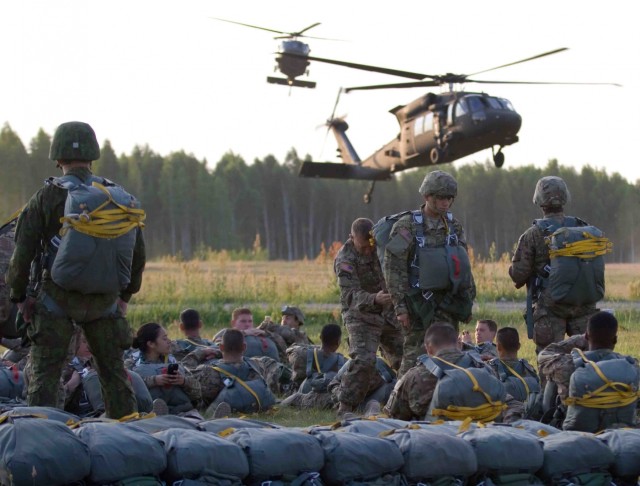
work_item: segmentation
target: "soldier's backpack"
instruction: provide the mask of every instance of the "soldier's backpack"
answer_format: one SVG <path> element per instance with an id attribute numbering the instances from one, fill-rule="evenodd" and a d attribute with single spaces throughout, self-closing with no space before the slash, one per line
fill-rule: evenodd
<path id="1" fill-rule="evenodd" d="M 301 393 L 308 393 L 312 391 L 319 393 L 323 393 L 327 391 L 328 385 L 345 363 L 347 361 L 341 353 L 334 353 L 326 358 L 319 348 L 315 346 L 307 346 L 306 373 L 306 377 L 300 386 Z"/>
<path id="2" fill-rule="evenodd" d="M 245 336 L 245 342 L 247 347 L 244 354 L 245 357 L 254 357 L 267 356 L 277 361 L 280 361 L 280 357 L 277 345 L 270 337 L 264 336 Z"/>
<path id="3" fill-rule="evenodd" d="M 136 229 L 142 227 L 145 216 L 138 200 L 118 185 L 104 178 L 92 176 L 85 182 L 73 175 L 68 174 L 58 178 L 48 178 L 48 183 L 67 190 L 67 196 L 60 235 L 53 238 L 48 246 L 54 252 L 50 270 L 53 281 L 62 288 L 84 294 L 104 294 L 117 293 L 129 286 L 131 275 L 131 266 L 136 239 Z"/>
<path id="4" fill-rule="evenodd" d="M 233 367 L 218 361 L 211 367 L 222 376 L 224 386 L 215 399 L 209 407 L 210 410 L 214 410 L 216 406 L 222 402 L 226 402 L 231 406 L 232 410 L 246 413 L 250 413 L 267 410 L 275 404 L 276 399 L 255 364 L 251 360 L 244 358 L 245 367 L 239 368 Z M 249 376 L 254 373 L 256 377 L 250 380 Z"/>
<path id="5" fill-rule="evenodd" d="M 605 290 L 605 268 L 604 255 L 612 251 L 612 245 L 600 229 L 574 217 L 565 217 L 562 226 L 552 218 L 537 219 L 533 223 L 542 230 L 549 247 L 550 264 L 548 276 L 543 276 L 543 286 L 548 288 L 553 302 L 560 304 L 568 304 L 577 306 L 594 304 L 603 298 Z"/>
<path id="6" fill-rule="evenodd" d="M 376 222 L 371 230 L 371 234 L 375 241 L 376 245 L 376 250 L 378 258 L 382 267 L 384 267 L 384 255 L 387 244 L 389 240 L 390 234 L 394 224 L 402 217 L 409 214 L 414 214 L 414 218 L 421 217 L 421 210 L 415 210 L 413 211 L 405 211 L 383 217 Z"/>
<path id="7" fill-rule="evenodd" d="M 524 359 L 520 359 L 514 367 L 510 366 L 506 363 L 498 358 L 489 361 L 489 365 L 493 367 L 497 372 L 499 379 L 504 383 L 506 391 L 509 394 L 516 400 L 523 402 L 525 409 L 525 418 L 540 418 L 542 414 L 542 399 L 540 383 L 538 376 L 534 368 Z"/>
<path id="8" fill-rule="evenodd" d="M 18 369 L 16 365 L 9 367 L 0 366 L 0 398 L 11 399 L 22 397 L 25 383 L 24 381 L 23 372 Z"/>
<path id="9" fill-rule="evenodd" d="M 615 426 L 635 426 L 640 376 L 636 360 L 632 357 L 611 353 L 603 357 L 598 351 L 583 352 L 576 348 L 572 352 L 575 369 L 571 376 L 569 384 L 569 397 L 564 400 L 568 410 L 562 426 L 564 430 L 576 430 L 594 433 Z"/>
<path id="10" fill-rule="evenodd" d="M 456 363 L 451 363 L 441 358 L 422 355 L 417 360 L 425 367 L 438 379 L 429 408 L 427 412 L 426 420 L 436 420 L 441 417 L 447 420 L 463 420 L 470 418 L 475 421 L 487 422 L 500 418 L 502 413 L 506 410 L 506 393 L 504 385 L 486 367 L 479 355 L 469 351 Z"/>

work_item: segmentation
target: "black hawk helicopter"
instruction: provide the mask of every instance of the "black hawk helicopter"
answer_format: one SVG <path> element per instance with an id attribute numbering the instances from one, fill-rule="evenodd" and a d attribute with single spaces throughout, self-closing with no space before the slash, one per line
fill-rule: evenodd
<path id="1" fill-rule="evenodd" d="M 298 76 L 309 75 L 308 66 L 310 65 L 308 58 L 310 51 L 309 45 L 299 40 L 301 37 L 313 39 L 328 40 L 339 40 L 327 38 L 310 36 L 304 33 L 320 24 L 318 21 L 299 31 L 295 32 L 286 32 L 239 22 L 214 17 L 210 17 L 213 19 L 279 34 L 273 39 L 282 39 L 276 54 L 276 65 L 273 71 L 279 71 L 287 77 L 285 78 L 267 76 L 268 83 L 297 87 L 316 88 L 316 82 L 296 79 Z"/>
<path id="2" fill-rule="evenodd" d="M 371 185 L 364 197 L 365 204 L 370 201 L 376 180 L 389 180 L 393 174 L 411 168 L 451 162 L 484 149 L 491 148 L 496 167 L 502 167 L 505 160 L 502 148 L 517 142 L 522 119 L 507 99 L 479 92 L 456 91 L 453 86 L 465 83 L 494 84 L 510 84 L 620 85 L 613 83 L 531 82 L 523 81 L 494 81 L 471 79 L 472 76 L 540 58 L 563 51 L 568 48 L 561 48 L 524 59 L 470 74 L 453 74 L 433 75 L 403 71 L 309 56 L 305 59 L 358 69 L 394 75 L 416 80 L 411 82 L 352 87 L 340 89 L 333 112 L 326 124 L 338 142 L 338 155 L 344 163 L 316 162 L 304 162 L 298 175 L 306 177 L 371 180 Z M 425 87 L 433 87 L 448 86 L 448 91 L 441 94 L 429 93 L 405 105 L 399 105 L 389 111 L 396 116 L 401 129 L 396 137 L 365 159 L 361 160 L 346 134 L 348 126 L 344 119 L 334 117 L 340 94 L 358 90 Z"/>

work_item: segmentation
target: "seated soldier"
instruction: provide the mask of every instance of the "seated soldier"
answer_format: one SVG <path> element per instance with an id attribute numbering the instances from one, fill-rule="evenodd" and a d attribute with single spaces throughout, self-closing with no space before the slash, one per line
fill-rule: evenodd
<path id="1" fill-rule="evenodd" d="M 333 408 L 333 400 L 327 386 L 346 362 L 345 356 L 337 352 L 340 345 L 342 332 L 339 324 L 326 324 L 322 329 L 320 334 L 321 346 L 305 345 L 295 345 L 289 348 L 287 352 L 292 371 L 292 387 L 297 391 L 282 402 L 282 406 L 298 406 L 304 408 Z"/>
<path id="2" fill-rule="evenodd" d="M 250 359 L 244 356 L 246 350 L 245 335 L 238 329 L 229 329 L 223 334 L 220 346 L 223 358 L 197 367 L 194 373 L 201 385 L 203 404 L 208 407 L 206 414 L 218 418 L 226 416 L 233 412 L 249 413 L 268 410 L 276 401 L 275 397 L 269 388 L 257 365 Z"/>
<path id="3" fill-rule="evenodd" d="M 173 341 L 172 346 L 172 354 L 178 361 L 182 361 L 186 355 L 199 348 L 213 348 L 207 355 L 211 357 L 221 357 L 218 347 L 213 341 L 200 336 L 200 332 L 203 327 L 203 323 L 198 312 L 194 309 L 184 309 L 180 315 L 180 331 L 184 334 L 184 338 Z"/>
<path id="4" fill-rule="evenodd" d="M 74 356 L 62 371 L 63 390 L 65 399 L 64 410 L 82 417 L 99 415 L 105 411 L 104 401 L 98 375 L 91 365 L 92 355 L 87 341 L 79 327 L 72 340 L 72 345 L 75 350 Z M 152 411 L 153 405 L 150 393 L 141 377 L 133 371 L 126 370 L 136 397 L 138 412 L 143 413 L 148 413 Z"/>
<path id="5" fill-rule="evenodd" d="M 463 352 L 458 347 L 458 333 L 449 323 L 440 322 L 431 324 L 424 336 L 424 345 L 428 355 L 419 356 L 418 363 L 399 379 L 384 409 L 389 416 L 404 420 L 420 420 L 438 418 L 463 420 L 469 417 L 473 420 L 483 421 L 498 420 L 506 409 L 506 393 L 502 384 L 485 365 L 478 354 L 471 352 Z M 476 391 L 474 381 L 479 385 Z"/>
<path id="6" fill-rule="evenodd" d="M 245 355 L 246 357 L 267 356 L 278 361 L 283 357 L 286 349 L 286 345 L 281 337 L 277 334 L 272 333 L 254 327 L 253 315 L 250 309 L 246 308 L 235 308 L 232 313 L 232 317 L 230 327 L 241 331 L 245 337 L 247 348 Z M 214 337 L 214 342 L 219 345 L 224 334 L 229 328 L 225 328 L 218 332 Z"/>
<path id="7" fill-rule="evenodd" d="M 473 344 L 470 333 L 466 330 L 461 332 L 459 338 L 462 344 L 462 351 L 475 351 L 486 361 L 497 357 L 498 355 L 494 341 L 497 331 L 497 324 L 494 320 L 488 319 L 481 319 L 476 322 L 475 333 L 475 344 Z"/>
<path id="8" fill-rule="evenodd" d="M 280 325 L 276 324 L 269 318 L 264 321 L 260 324 L 259 329 L 280 335 L 288 347 L 295 344 L 306 345 L 311 344 L 311 342 L 305 333 L 300 328 L 304 323 L 305 316 L 299 308 L 287 305 L 282 308 L 282 316 Z"/>
<path id="9" fill-rule="evenodd" d="M 161 325 L 151 322 L 143 325 L 139 328 L 133 342 L 132 347 L 140 350 L 140 355 L 133 368 L 143 379 L 154 400 L 154 411 L 159 414 L 167 413 L 174 414 L 183 414 L 197 417 L 197 408 L 201 399 L 200 384 L 184 367 L 178 364 L 174 357 L 170 354 L 171 342 L 165 330 Z"/>
<path id="10" fill-rule="evenodd" d="M 538 355 L 539 370 L 548 380 L 547 387 L 556 387 L 558 398 L 557 411 L 553 425 L 560 426 L 565 430 L 575 430 L 594 433 L 612 427 L 635 427 L 639 380 L 640 376 L 637 359 L 613 351 L 617 342 L 618 323 L 616 318 L 608 312 L 601 311 L 596 313 L 589 318 L 585 335 L 573 335 L 566 340 L 548 345 Z M 549 391 L 545 389 L 545 403 Z"/>
<path id="11" fill-rule="evenodd" d="M 498 356 L 487 363 L 505 386 L 507 393 L 517 400 L 523 403 L 525 413 L 523 418 L 539 420 L 542 414 L 541 402 L 542 398 L 539 377 L 532 365 L 524 358 L 518 359 L 518 352 L 521 346 L 517 329 L 510 327 L 505 327 L 498 330 L 496 338 Z"/>

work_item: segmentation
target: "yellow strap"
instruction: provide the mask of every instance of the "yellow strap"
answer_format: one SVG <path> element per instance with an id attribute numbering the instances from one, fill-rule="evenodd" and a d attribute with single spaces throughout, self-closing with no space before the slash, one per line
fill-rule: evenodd
<path id="1" fill-rule="evenodd" d="M 527 396 L 530 394 L 530 390 L 526 381 L 526 380 L 511 367 L 506 363 L 502 360 L 499 361 L 509 370 L 510 374 L 511 373 L 520 380 L 523 384 L 525 388 Z"/>
<path id="2" fill-rule="evenodd" d="M 221 368 L 216 366 L 212 366 L 213 369 L 229 377 L 234 379 L 244 387 L 255 399 L 258 405 L 258 411 L 261 411 L 261 403 L 259 398 L 255 391 L 250 388 L 246 382 L 229 372 Z"/>
<path id="3" fill-rule="evenodd" d="M 70 227 L 84 234 L 100 238 L 105 238 L 109 239 L 116 238 L 125 234 L 137 227 L 144 227 L 143 221 L 147 218 L 143 209 L 130 208 L 116 202 L 109 191 L 101 184 L 95 181 L 91 185 L 99 189 L 107 195 L 107 200 L 91 212 L 85 212 L 76 216 L 63 216 L 59 221 L 65 225 L 60 231 L 60 235 L 64 235 Z M 102 209 L 111 203 L 117 207 L 114 209 Z"/>
<path id="4" fill-rule="evenodd" d="M 203 347 L 210 347 L 210 346 L 198 343 L 195 342 L 189 339 L 184 339 L 184 341 L 186 341 L 194 345 L 194 346 Z"/>
<path id="5" fill-rule="evenodd" d="M 576 348 L 582 359 L 587 363 L 591 364 L 596 373 L 605 384 L 601 387 L 580 397 L 568 397 L 563 401 L 567 405 L 583 406 L 587 408 L 606 409 L 622 407 L 632 404 L 640 397 L 640 393 L 633 390 L 631 385 L 619 382 L 611 382 L 602 371 L 595 362 L 588 359 L 581 349 Z"/>
<path id="6" fill-rule="evenodd" d="M 583 259 L 591 259 L 612 252 L 613 243 L 606 237 L 597 237 L 585 231 L 581 234 L 585 237 L 585 240 L 567 243 L 563 248 L 555 249 L 550 249 L 549 254 L 550 258 L 563 257 L 575 257 Z"/>
<path id="7" fill-rule="evenodd" d="M 27 205 L 24 205 L 13 213 L 9 217 L 5 222 L 0 225 L 0 227 L 3 227 L 9 224 L 13 221 L 17 219 L 26 206 Z"/>
<path id="8" fill-rule="evenodd" d="M 499 416 L 508 407 L 502 401 L 492 401 L 490 396 L 481 388 L 475 377 L 468 369 L 458 366 L 439 357 L 433 357 L 456 369 L 463 371 L 469 378 L 472 382 L 473 386 L 472 391 L 481 393 L 488 403 L 474 407 L 466 407 L 450 405 L 445 409 L 433 409 L 431 413 L 434 416 L 444 416 L 452 420 L 464 420 L 468 418 L 482 422 L 488 422 Z"/>
<path id="9" fill-rule="evenodd" d="M 318 348 L 314 348 L 313 351 L 315 365 L 318 373 L 322 373 L 318 358 L 317 352 Z"/>

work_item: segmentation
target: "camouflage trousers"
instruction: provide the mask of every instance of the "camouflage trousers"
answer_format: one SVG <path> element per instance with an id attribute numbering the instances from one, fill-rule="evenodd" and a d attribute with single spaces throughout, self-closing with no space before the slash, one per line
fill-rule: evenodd
<path id="1" fill-rule="evenodd" d="M 378 373 L 375 366 L 378 347 L 380 346 L 383 327 L 382 323 L 370 323 L 354 318 L 346 318 L 345 323 L 349 337 L 349 354 L 351 358 L 341 379 L 340 386 L 337 392 L 337 397 L 340 402 L 355 408 L 364 401 L 374 382 L 378 382 Z"/>
<path id="2" fill-rule="evenodd" d="M 56 407 L 59 403 L 60 378 L 63 366 L 68 357 L 68 347 L 74 333 L 73 321 L 57 306 L 45 303 L 41 295 L 38 299 L 32 321 L 28 326 L 27 332 L 31 343 L 32 374 L 28 389 L 28 405 L 33 406 L 47 406 Z M 107 417 L 117 419 L 137 411 L 136 402 L 130 381 L 125 371 L 123 360 L 123 351 L 131 346 L 132 338 L 131 329 L 126 319 L 117 312 L 88 322 L 76 322 L 83 330 L 93 356 L 93 365 L 98 374 L 103 393 Z"/>
<path id="3" fill-rule="evenodd" d="M 449 314 L 441 310 L 436 308 L 433 319 L 429 325 L 425 326 L 420 318 L 410 314 L 410 329 L 403 329 L 404 341 L 402 363 L 398 372 L 398 379 L 410 369 L 416 365 L 418 357 L 426 353 L 424 345 L 424 338 L 427 328 L 434 322 L 446 322 L 451 324 L 457 331 L 460 323 Z"/>
<path id="4" fill-rule="evenodd" d="M 400 368 L 403 354 L 404 340 L 403 334 L 399 327 L 386 322 L 382 328 L 382 332 L 380 338 L 380 347 L 381 353 L 390 366 L 392 368 L 397 371 Z"/>
<path id="5" fill-rule="evenodd" d="M 547 346 L 552 343 L 563 341 L 566 333 L 569 336 L 586 333 L 588 319 L 598 310 L 594 307 L 586 308 L 578 308 L 574 315 L 568 315 L 564 317 L 559 316 L 541 302 L 535 304 L 533 315 L 534 325 L 533 341 L 536 345 L 536 353 L 538 353 Z"/>

